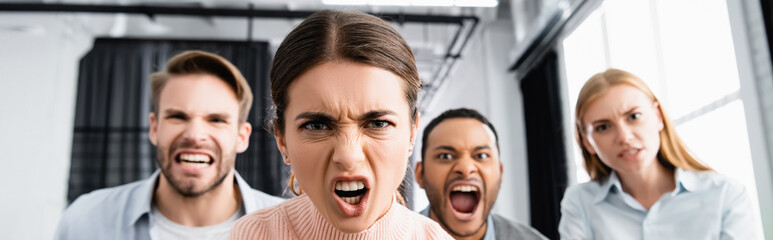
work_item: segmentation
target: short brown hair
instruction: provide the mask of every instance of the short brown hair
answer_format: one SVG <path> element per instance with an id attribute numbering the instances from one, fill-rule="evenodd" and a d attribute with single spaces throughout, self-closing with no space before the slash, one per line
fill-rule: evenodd
<path id="1" fill-rule="evenodd" d="M 207 74 L 215 76 L 228 84 L 234 92 L 239 103 L 239 122 L 243 123 L 247 121 L 248 114 L 252 105 L 253 97 L 251 89 L 247 81 L 236 67 L 227 60 L 220 56 L 212 53 L 196 50 L 190 50 L 177 54 L 168 61 L 165 71 L 158 72 L 151 74 L 151 85 L 153 109 L 154 113 L 158 116 L 159 112 L 160 95 L 166 83 L 171 77 L 192 74 Z"/>
<path id="2" fill-rule="evenodd" d="M 312 67 L 328 62 L 340 60 L 366 64 L 384 69 L 398 76 L 404 80 L 403 85 L 405 96 L 410 108 L 412 121 L 416 119 L 418 113 L 417 104 L 418 95 L 421 85 L 413 54 L 410 47 L 396 30 L 387 22 L 377 17 L 365 13 L 341 11 L 323 10 L 308 17 L 288 34 L 277 50 L 270 73 L 272 100 L 274 104 L 273 111 L 273 117 L 268 124 L 269 130 L 283 132 L 284 124 L 284 118 L 283 114 L 289 102 L 287 98 L 290 85 L 299 76 Z"/>
<path id="3" fill-rule="evenodd" d="M 690 154 L 677 134 L 672 123 L 665 113 L 663 105 L 659 102 L 657 98 L 642 80 L 633 74 L 619 69 L 611 68 L 603 72 L 598 73 L 591 77 L 584 85 L 579 94 L 575 110 L 577 138 L 576 139 L 578 144 L 581 148 L 584 160 L 584 166 L 591 179 L 595 181 L 601 181 L 607 178 L 611 173 L 612 169 L 601 161 L 599 157 L 595 154 L 591 154 L 583 143 L 583 138 L 586 134 L 584 126 L 583 116 L 589 104 L 603 95 L 612 86 L 622 84 L 626 84 L 635 87 L 646 95 L 654 102 L 658 102 L 658 110 L 662 118 L 664 127 L 660 134 L 661 142 L 657 156 L 658 162 L 668 169 L 681 168 L 688 170 L 713 170 L 709 167 L 702 164 Z"/>

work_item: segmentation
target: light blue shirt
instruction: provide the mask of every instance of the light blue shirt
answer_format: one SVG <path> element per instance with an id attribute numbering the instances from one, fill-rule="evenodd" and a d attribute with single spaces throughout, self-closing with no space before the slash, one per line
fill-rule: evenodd
<path id="1" fill-rule="evenodd" d="M 115 187 L 97 190 L 79 197 L 67 208 L 63 215 L 54 238 L 63 239 L 150 239 L 149 227 L 153 194 L 160 171 L 157 170 L 147 179 Z M 282 198 L 269 195 L 251 188 L 234 169 L 235 182 L 239 188 L 242 200 L 243 208 L 247 214 L 257 210 L 275 205 L 283 201 Z"/>
<path id="2" fill-rule="evenodd" d="M 676 188 L 671 192 L 664 194 L 648 211 L 630 195 L 623 191 L 619 179 L 614 172 L 603 182 L 593 181 L 572 186 L 567 190 L 561 203 L 562 216 L 559 225 L 559 232 L 562 239 L 686 239 L 762 239 L 761 233 L 757 232 L 756 227 L 759 223 L 755 219 L 751 200 L 743 185 L 715 172 L 708 171 L 696 172 L 677 169 L 675 172 Z"/>

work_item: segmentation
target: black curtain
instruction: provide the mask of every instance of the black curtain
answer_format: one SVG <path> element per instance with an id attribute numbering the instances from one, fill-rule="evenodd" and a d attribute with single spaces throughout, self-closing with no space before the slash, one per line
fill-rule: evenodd
<path id="1" fill-rule="evenodd" d="M 559 239 L 558 228 L 558 223 L 560 219 L 560 203 L 567 185 L 567 160 L 564 139 L 565 130 L 562 125 L 562 98 L 560 94 L 560 81 L 558 69 L 558 60 L 555 52 L 551 50 L 542 57 L 536 65 L 520 80 L 520 84 L 523 98 L 528 160 L 530 199 L 531 207 L 531 225 L 551 239 Z"/>
<path id="2" fill-rule="evenodd" d="M 250 84 L 254 97 L 253 106 L 248 118 L 253 127 L 248 150 L 236 157 L 236 169 L 253 188 L 275 195 L 282 195 L 289 171 L 282 162 L 272 135 L 263 129 L 267 110 L 270 105 L 270 92 L 268 80 L 268 71 L 270 60 L 267 42 L 181 40 L 118 39 L 100 38 L 95 40 L 93 49 L 80 60 L 73 143 L 68 195 L 69 203 L 80 195 L 97 189 L 115 186 L 146 178 L 157 168 L 155 149 L 148 139 L 149 117 L 152 108 L 149 77 L 152 72 L 163 70 L 168 59 L 176 54 L 186 50 L 202 50 L 218 54 L 232 62 L 242 73 Z"/>
<path id="3" fill-rule="evenodd" d="M 767 39 L 769 53 L 773 58 L 773 0 L 760 0 L 760 5 L 762 10 Z"/>

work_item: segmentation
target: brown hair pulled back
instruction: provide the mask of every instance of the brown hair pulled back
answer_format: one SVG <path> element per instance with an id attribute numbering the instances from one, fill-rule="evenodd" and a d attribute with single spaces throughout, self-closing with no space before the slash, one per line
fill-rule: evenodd
<path id="1" fill-rule="evenodd" d="M 315 13 L 307 18 L 288 34 L 277 50 L 273 62 L 270 74 L 272 100 L 274 104 L 272 111 L 273 117 L 267 125 L 274 134 L 283 134 L 285 126 L 284 112 L 289 103 L 289 90 L 294 80 L 313 67 L 332 61 L 346 61 L 364 64 L 381 68 L 393 73 L 404 80 L 403 85 L 404 95 L 410 108 L 412 123 L 416 120 L 418 113 L 417 98 L 421 85 L 413 54 L 410 47 L 395 29 L 387 22 L 377 17 L 365 13 L 325 10 Z M 302 190 L 298 189 L 291 173 L 289 187 L 296 195 L 301 194 Z"/>

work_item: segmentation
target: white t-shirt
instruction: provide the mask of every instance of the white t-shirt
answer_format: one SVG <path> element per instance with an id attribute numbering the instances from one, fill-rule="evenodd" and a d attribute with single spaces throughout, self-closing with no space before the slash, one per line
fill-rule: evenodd
<path id="1" fill-rule="evenodd" d="M 202 239 L 200 240 L 223 239 L 228 239 L 231 227 L 235 221 L 245 214 L 243 208 L 240 208 L 232 217 L 225 221 L 215 225 L 200 227 L 194 227 L 184 226 L 171 221 L 167 218 L 159 211 L 154 207 L 152 207 L 150 217 L 150 226 L 149 231 L 151 239 L 156 240 L 182 239 L 191 240 Z"/>

